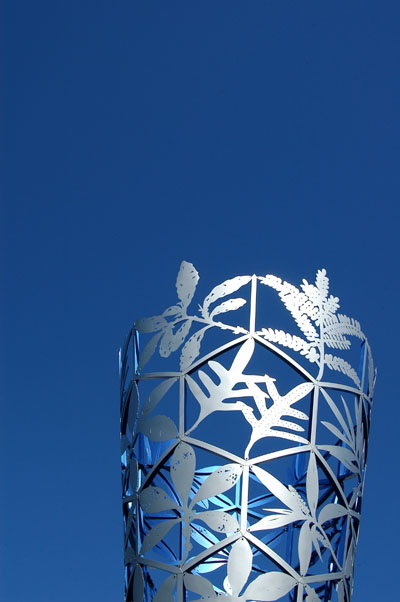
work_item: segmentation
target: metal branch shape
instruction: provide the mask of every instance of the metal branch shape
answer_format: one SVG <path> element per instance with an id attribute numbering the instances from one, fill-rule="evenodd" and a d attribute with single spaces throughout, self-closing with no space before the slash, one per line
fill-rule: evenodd
<path id="1" fill-rule="evenodd" d="M 275 385 L 275 379 L 265 375 L 265 379 L 267 390 L 269 395 L 265 395 L 260 389 L 254 385 L 254 389 L 250 385 L 249 389 L 252 390 L 254 399 L 262 418 L 257 419 L 252 408 L 248 406 L 242 409 L 243 415 L 252 427 L 253 431 L 248 445 L 245 451 L 245 458 L 249 458 L 249 453 L 253 445 L 259 440 L 266 437 L 273 436 L 288 439 L 307 444 L 308 440 L 301 436 L 277 429 L 277 427 L 294 431 L 300 432 L 304 431 L 304 428 L 293 422 L 283 419 L 283 416 L 290 416 L 304 420 L 308 420 L 308 416 L 303 412 L 292 408 L 293 404 L 302 399 L 313 389 L 313 383 L 304 383 L 297 386 L 284 396 L 280 396 Z M 273 405 L 268 408 L 264 400 L 269 397 L 273 400 Z"/>
<path id="2" fill-rule="evenodd" d="M 244 376 L 243 372 L 250 360 L 253 354 L 255 345 L 254 340 L 250 339 L 243 344 L 239 350 L 229 370 L 225 369 L 221 364 L 215 361 L 209 361 L 208 365 L 219 378 L 219 384 L 215 384 L 213 380 L 203 371 L 199 370 L 198 375 L 201 381 L 207 390 L 208 395 L 205 394 L 195 380 L 190 376 L 186 376 L 186 381 L 191 391 L 200 405 L 200 412 L 196 421 L 187 432 L 188 435 L 191 432 L 210 414 L 216 411 L 227 411 L 240 410 L 244 413 L 248 407 L 245 403 L 240 400 L 232 403 L 225 403 L 226 399 L 236 398 L 240 396 L 245 397 L 253 397 L 253 392 L 251 385 L 239 390 L 233 390 L 238 383 L 245 382 L 250 382 L 253 384 L 255 379 L 260 377 L 249 375 Z"/>

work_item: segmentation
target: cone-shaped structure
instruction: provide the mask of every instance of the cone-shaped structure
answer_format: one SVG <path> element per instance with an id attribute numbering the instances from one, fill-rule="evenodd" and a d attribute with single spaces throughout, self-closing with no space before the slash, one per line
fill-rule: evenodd
<path id="1" fill-rule="evenodd" d="M 121 353 L 121 435 L 126 595 L 126 602 L 182 602 L 199 600 L 310 602 L 350 602 L 355 548 L 357 543 L 375 372 L 370 348 L 358 322 L 339 312 L 339 299 L 331 294 L 325 270 L 318 271 L 313 285 L 304 280 L 299 288 L 274 276 L 239 276 L 221 283 L 201 298 L 198 272 L 189 262 L 183 262 L 176 281 L 178 300 L 157 316 L 136 321 Z"/>

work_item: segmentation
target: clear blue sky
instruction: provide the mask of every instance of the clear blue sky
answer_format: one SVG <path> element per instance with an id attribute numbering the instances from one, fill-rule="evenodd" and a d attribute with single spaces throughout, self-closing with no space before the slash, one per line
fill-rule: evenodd
<path id="1" fill-rule="evenodd" d="M 368 0 L 337 1 L 221 0 L 215 1 L 7 0 L 3 5 L 3 120 L 2 303 L 1 481 L 7 488 L 1 492 L 0 599 L 6 602 L 123 602 L 122 522 L 120 503 L 119 447 L 118 350 L 134 318 L 155 313 L 175 298 L 174 281 L 181 259 L 191 261 L 210 286 L 236 274 L 273 272 L 292 282 L 313 278 L 317 267 L 326 267 L 347 314 L 357 317 L 368 334 L 379 370 L 360 541 L 357 557 L 354 602 L 393 601 L 397 590 L 398 523 L 399 399 L 398 392 L 399 232 L 400 152 L 399 3 L 395 0 L 379 3 Z"/>

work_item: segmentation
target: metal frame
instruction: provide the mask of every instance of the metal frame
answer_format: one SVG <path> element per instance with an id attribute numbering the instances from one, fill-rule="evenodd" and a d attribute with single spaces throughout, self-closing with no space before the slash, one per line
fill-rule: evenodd
<path id="1" fill-rule="evenodd" d="M 338 312 L 339 300 L 329 293 L 329 281 L 324 270 L 318 270 L 314 285 L 304 280 L 298 288 L 273 276 L 237 276 L 215 287 L 205 298 L 197 314 L 188 313 L 200 278 L 192 263 L 182 262 L 176 282 L 178 302 L 158 316 L 138 320 L 129 334 L 120 358 L 121 390 L 121 438 L 125 556 L 125 589 L 127 602 L 164 602 L 226 599 L 235 602 L 282 600 L 297 602 L 350 602 L 353 580 L 354 555 L 357 542 L 375 372 L 369 344 L 357 321 Z M 259 287 L 277 294 L 297 325 L 297 334 L 267 327 L 258 328 L 256 303 Z M 261 373 L 272 355 L 298 379 L 293 388 L 275 374 Z M 248 328 L 220 321 L 222 314 L 237 315 L 249 307 Z M 230 412 L 225 433 L 212 431 L 217 412 Z M 345 357 L 351 349 L 350 336 L 360 343 L 358 369 Z M 180 350 L 180 370 L 159 371 L 160 361 L 165 363 Z M 233 450 L 220 444 L 231 428 Z M 207 337 L 217 348 L 200 354 Z M 282 472 L 290 462 L 289 481 Z M 148 338 L 143 348 L 139 348 L 139 337 Z M 154 372 L 143 369 L 153 363 L 158 367 Z M 220 334 L 231 340 L 218 345 Z M 247 298 L 231 296 L 238 291 Z M 251 433 L 244 445 L 245 432 Z M 194 408 L 199 412 L 193 421 Z"/>

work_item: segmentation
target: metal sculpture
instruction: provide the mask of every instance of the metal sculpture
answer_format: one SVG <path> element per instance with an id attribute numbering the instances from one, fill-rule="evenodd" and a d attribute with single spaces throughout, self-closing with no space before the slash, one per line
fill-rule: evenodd
<path id="1" fill-rule="evenodd" d="M 121 355 L 121 424 L 126 602 L 179 602 L 208 600 L 263 601 L 350 602 L 352 588 L 354 555 L 357 542 L 375 372 L 370 347 L 357 321 L 339 313 L 339 299 L 330 294 L 325 270 L 318 270 L 314 285 L 304 280 L 299 288 L 274 276 L 240 276 L 226 281 L 212 289 L 195 313 L 189 311 L 200 277 L 191 263 L 182 262 L 176 282 L 178 301 L 158 316 L 137 320 L 129 335 Z M 278 296 L 297 325 L 297 334 L 266 326 L 261 310 L 256 313 L 256 298 L 267 291 Z M 179 350 L 180 369 L 167 363 Z M 350 336 L 358 341 L 355 358 Z M 147 339 L 143 348 L 139 348 L 139 336 Z M 265 324 L 260 329 L 259 314 Z"/>

